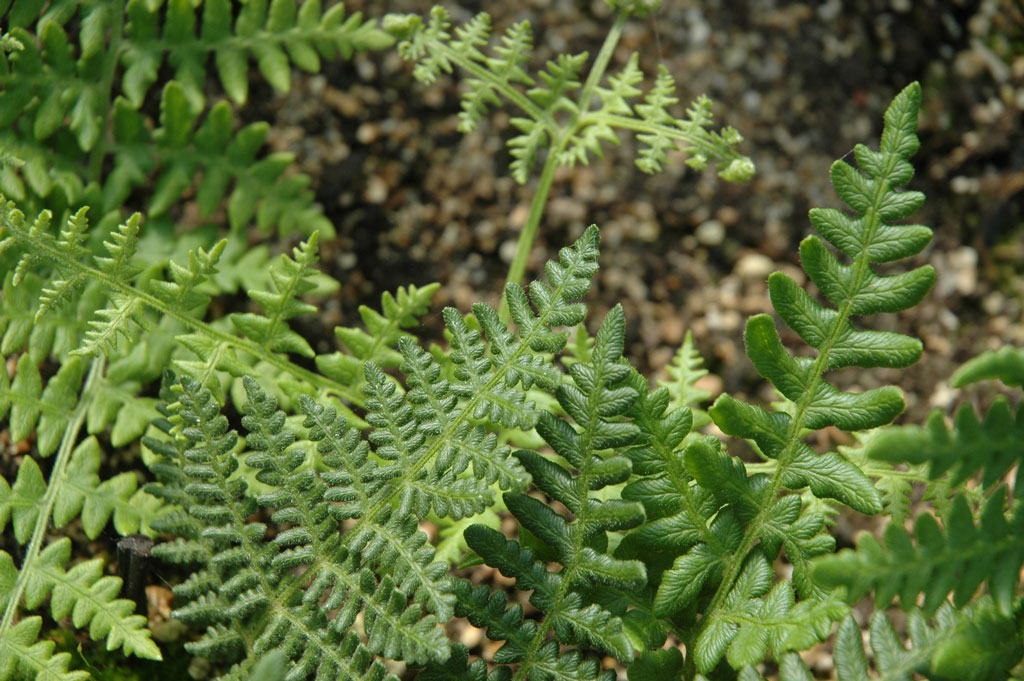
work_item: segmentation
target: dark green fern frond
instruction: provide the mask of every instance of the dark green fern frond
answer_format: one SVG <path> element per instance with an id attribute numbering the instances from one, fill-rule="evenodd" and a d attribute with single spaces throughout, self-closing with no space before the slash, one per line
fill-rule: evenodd
<path id="1" fill-rule="evenodd" d="M 779 316 L 818 352 L 815 357 L 793 356 L 784 348 L 772 317 L 762 314 L 747 321 L 746 350 L 760 374 L 769 379 L 789 402 L 784 410 L 772 411 L 722 395 L 709 410 L 717 426 L 727 434 L 752 440 L 767 463 L 747 465 L 727 453 L 716 438 L 689 438 L 683 429 L 666 432 L 659 443 L 635 449 L 639 474 L 624 494 L 644 501 L 655 518 L 621 544 L 620 549 L 652 557 L 665 571 L 652 573 L 654 615 L 668 619 L 687 642 L 686 666 L 691 672 L 710 673 L 724 657 L 733 668 L 754 664 L 769 650 L 782 663 L 788 650 L 804 648 L 828 635 L 830 625 L 846 611 L 812 576 L 811 561 L 834 550 L 835 541 L 825 530 L 830 510 L 819 499 L 836 499 L 862 512 L 875 513 L 881 509 L 881 496 L 863 469 L 834 452 L 819 454 L 802 439 L 811 431 L 832 426 L 848 430 L 870 429 L 890 422 L 904 406 L 899 390 L 890 387 L 859 393 L 843 393 L 823 379 L 825 372 L 843 367 L 906 366 L 920 356 L 921 342 L 898 334 L 855 329 L 851 316 L 903 309 L 918 302 L 935 277 L 930 267 L 890 276 L 876 275 L 872 265 L 910 256 L 925 246 L 931 231 L 924 227 L 890 225 L 919 207 L 924 195 L 893 190 L 911 179 L 913 170 L 906 159 L 917 149 L 916 121 L 921 89 L 914 83 L 897 96 L 888 110 L 879 153 L 860 145 L 854 150 L 863 175 L 840 160 L 831 171 L 838 193 L 859 215 L 814 209 L 810 217 L 822 235 L 853 261 L 844 265 L 817 236 L 804 240 L 800 256 L 811 279 L 837 307 L 825 308 L 782 272 L 769 277 L 770 296 Z M 668 395 L 644 401 L 636 422 L 654 433 L 671 423 Z M 784 548 L 793 576 L 773 586 L 772 563 Z M 777 622 L 779 628 L 756 624 L 761 618 Z M 691 114 L 699 119 L 706 114 L 699 105 Z M 647 114 L 661 115 L 651 103 Z"/>
<path id="2" fill-rule="evenodd" d="M 770 477 L 760 473 L 748 477 L 742 462 L 726 453 L 717 439 L 703 438 L 692 441 L 681 455 L 688 473 L 698 485 L 695 489 L 700 506 L 691 501 L 685 519 L 693 529 L 682 541 L 681 547 L 690 549 L 678 557 L 662 577 L 654 603 L 656 614 L 668 615 L 686 608 L 708 587 L 721 588 L 721 581 L 734 567 L 733 559 L 739 550 L 744 531 L 761 516 L 758 525 L 762 553 L 772 561 L 782 547 L 793 566 L 793 581 L 803 599 L 821 599 L 826 596 L 810 577 L 810 558 L 834 550 L 834 539 L 824 531 L 825 519 L 820 512 L 803 503 L 800 495 L 788 495 L 777 498 L 770 497 Z M 708 490 L 715 501 L 709 500 L 701 490 Z M 747 560 L 754 560 L 755 552 Z"/>
<path id="3" fill-rule="evenodd" d="M 0 166 L 0 191 L 33 213 L 48 209 L 61 219 L 85 205 L 104 218 L 130 207 L 153 217 L 165 214 L 193 187 L 200 214 L 220 219 L 222 203 L 227 203 L 227 222 L 237 232 L 254 220 L 263 231 L 333 234 L 333 227 L 314 203 L 308 175 L 286 172 L 294 159 L 288 152 L 261 154 L 269 127 L 256 122 L 235 133 L 231 104 L 224 100 L 207 107 L 208 82 L 216 76 L 234 104 L 244 104 L 248 96 L 250 62 L 277 90 L 288 91 L 293 65 L 311 72 L 320 71 L 322 59 L 349 58 L 354 51 L 386 48 L 394 40 L 357 12 L 348 15 L 340 2 L 323 11 L 320 0 L 259 0 L 234 9 L 230 0 L 149 2 L 133 0 L 112 3 L 68 1 L 52 6 L 28 0 L 4 4 L 6 35 L 0 73 L 0 147 L 3 157 L 18 161 Z M 159 119 L 149 121 L 147 102 L 160 98 Z M 151 92 L 160 80 L 161 92 Z"/>
<path id="4" fill-rule="evenodd" d="M 540 364 L 541 354 L 560 350 L 569 335 L 556 327 L 580 323 L 585 310 L 574 300 L 585 293 L 596 269 L 597 231 L 593 227 L 556 262 L 548 264 L 548 281 L 531 287 L 536 310 L 519 286 L 507 287 L 519 322 L 517 335 L 500 323 L 493 308 L 475 307 L 487 340 L 453 309 L 445 313 L 452 334 L 454 374 L 447 379 L 436 359 L 405 336 L 398 339 L 407 391 L 372 362 L 365 362 L 364 390 L 370 434 L 365 442 L 337 410 L 303 394 L 298 399 L 307 436 L 315 445 L 314 465 L 275 401 L 246 376 L 243 424 L 251 453 L 234 454 L 238 440 L 207 390 L 186 375 L 181 380 L 174 419 L 186 442 L 147 440 L 150 449 L 162 457 L 154 468 L 164 484 L 152 492 L 186 507 L 190 516 L 170 515 L 157 525 L 181 538 L 154 551 L 172 560 L 199 563 L 201 568 L 175 591 L 185 601 L 177 616 L 194 625 L 208 627 L 206 637 L 191 647 L 194 653 L 237 662 L 240 675 L 275 646 L 290 652 L 290 678 L 328 678 L 341 660 L 336 646 L 359 640 L 351 629 L 360 615 L 368 638 L 357 659 L 401 659 L 413 665 L 444 662 L 449 653 L 440 623 L 451 618 L 456 597 L 445 563 L 434 561 L 434 552 L 416 523 L 432 515 L 456 519 L 478 513 L 492 504 L 490 482 L 508 490 L 522 490 L 529 479 L 521 464 L 478 422 L 482 418 L 532 426 L 537 417 L 523 397 L 534 383 L 558 387 L 561 374 Z M 589 622 L 597 608 L 565 595 L 564 626 L 586 629 L 591 637 L 605 635 Z M 275 523 L 289 524 L 270 539 L 261 523 L 245 522 L 257 507 L 266 507 Z M 239 457 L 254 472 L 260 489 L 249 490 L 245 477 L 236 475 Z M 571 655 L 557 664 L 590 669 Z M 591 571 L 608 567 L 596 560 Z M 278 297 L 264 296 L 272 306 Z"/>
<path id="5" fill-rule="evenodd" d="M 886 124 L 879 153 L 859 144 L 854 151 L 864 175 L 842 161 L 833 164 L 832 178 L 839 195 L 860 215 L 853 217 L 832 209 L 813 209 L 810 216 L 819 233 L 853 261 L 843 265 L 819 237 L 808 237 L 801 245 L 801 260 L 811 279 L 838 308 L 834 310 L 821 306 L 784 273 L 774 273 L 769 280 L 771 299 L 780 317 L 818 352 L 815 358 L 794 357 L 784 349 L 772 318 L 764 314 L 749 319 L 746 331 L 747 352 L 758 370 L 786 397 L 796 403 L 796 417 L 743 404 L 726 395 L 718 399 L 710 413 L 725 433 L 754 440 L 765 456 L 781 461 L 777 475 L 780 485 L 794 489 L 807 485 L 816 495 L 834 498 L 864 512 L 876 512 L 881 507 L 877 493 L 860 470 L 834 454 L 818 455 L 799 439 L 802 430 L 834 426 L 847 430 L 869 429 L 888 423 L 904 408 L 899 389 L 888 387 L 855 394 L 841 392 L 822 379 L 824 372 L 844 367 L 903 367 L 916 361 L 922 349 L 919 341 L 899 334 L 856 329 L 849 320 L 854 315 L 900 311 L 916 304 L 934 282 L 934 270 L 927 265 L 902 274 L 883 276 L 876 274 L 871 265 L 908 257 L 925 246 L 932 232 L 926 227 L 889 224 L 914 212 L 925 199 L 920 192 L 896 192 L 893 188 L 909 181 L 914 170 L 906 159 L 918 149 L 916 130 L 921 87 L 913 83 L 897 96 L 885 114 Z"/>
<path id="6" fill-rule="evenodd" d="M 102 117 L 104 56 L 124 63 L 122 89 L 134 108 L 139 108 L 166 60 L 174 70 L 173 79 L 183 84 L 192 110 L 203 108 L 207 59 L 211 54 L 225 92 L 239 105 L 247 101 L 250 59 L 269 83 L 282 92 L 289 89 L 292 64 L 312 73 L 320 70 L 320 59 L 348 58 L 355 51 L 387 48 L 393 41 L 358 12 L 348 16 L 340 3 L 323 12 L 320 0 L 288 0 L 258 1 L 235 13 L 227 0 L 211 0 L 198 6 L 178 0 L 158 5 L 135 1 L 122 6 L 90 3 L 67 3 L 58 11 L 43 12 L 44 7 L 28 2 L 15 2 L 7 18 L 12 37 L 20 42 L 19 58 L 10 60 L 13 69 L 4 76 L 20 88 L 0 101 L 0 107 L 7 115 L 1 127 L 7 127 L 19 114 L 30 118 L 37 139 L 46 139 L 69 114 L 83 150 L 88 150 L 97 142 Z M 62 84 L 60 77 L 77 69 L 94 82 L 84 87 L 85 79 L 67 97 L 51 96 Z M 81 21 L 77 60 L 65 27 L 75 20 Z M 30 30 L 39 30 L 43 49 L 38 50 Z M 31 74 L 37 81 L 28 88 L 27 79 L 16 77 Z M 18 94 L 23 97 L 17 109 L 11 104 Z"/>
<path id="7" fill-rule="evenodd" d="M 1014 499 L 1008 506 L 1006 487 L 1001 487 L 985 501 L 976 524 L 972 510 L 963 496 L 956 497 L 941 526 L 931 513 L 923 513 L 916 518 L 913 535 L 905 530 L 902 524 L 890 523 L 884 531 L 884 546 L 870 534 L 859 535 L 856 550 L 845 549 L 837 554 L 818 558 L 814 568 L 814 578 L 827 587 L 846 586 L 848 600 L 855 601 L 874 590 L 876 604 L 881 608 L 898 596 L 904 609 L 914 607 L 921 593 L 925 611 L 933 613 L 953 591 L 956 607 L 966 606 L 984 581 L 999 612 L 1008 614 L 1014 611 L 1021 567 L 1024 563 L 1024 504 Z"/>
<path id="8" fill-rule="evenodd" d="M 394 522 L 387 526 L 392 544 L 363 545 L 360 552 L 350 554 L 339 545 L 339 516 L 326 498 L 327 484 L 304 465 L 305 451 L 292 446 L 296 436 L 284 426 L 285 416 L 251 378 L 246 380 L 250 408 L 243 421 L 249 429 L 247 464 L 257 470 L 257 480 L 270 491 L 251 496 L 245 481 L 232 475 L 239 465 L 234 452 L 239 437 L 229 428 L 210 392 L 183 376 L 174 418 L 185 441 L 183 490 L 188 497 L 187 510 L 193 521 L 178 524 L 192 536 L 183 545 L 198 544 L 190 555 L 205 558 L 205 568 L 175 590 L 190 602 L 178 611 L 183 620 L 209 627 L 205 638 L 189 646 L 197 654 L 240 663 L 223 678 L 242 678 L 260 657 L 279 647 L 289 652 L 292 677 L 378 679 L 386 675 L 383 665 L 349 628 L 361 611 L 372 651 L 394 658 L 435 659 L 446 647 L 436 619 L 421 610 L 435 605 L 417 584 L 415 576 L 394 565 L 396 554 L 409 553 L 428 564 L 430 555 L 419 550 L 416 538 Z M 273 508 L 272 521 L 291 523 L 293 527 L 267 539 L 264 524 L 246 522 L 258 505 Z M 172 557 L 181 545 L 171 544 L 159 554 Z M 326 456 L 326 462 L 339 466 L 341 457 Z M 197 523 L 204 529 L 197 535 L 187 528 Z M 301 577 L 293 569 L 307 566 Z M 433 573 L 430 588 L 441 575 Z M 382 572 L 378 580 L 370 566 Z M 380 568 L 387 563 L 394 571 Z"/>
<path id="9" fill-rule="evenodd" d="M 558 643 L 594 648 L 627 660 L 633 648 L 623 629 L 621 617 L 592 602 L 588 604 L 587 592 L 593 587 L 631 592 L 643 586 L 647 577 L 642 561 L 616 558 L 602 552 L 609 531 L 631 529 L 644 521 L 642 505 L 619 499 L 601 499 L 593 493 L 629 478 L 631 461 L 614 450 L 630 444 L 639 432 L 636 426 L 616 418 L 626 413 L 638 395 L 627 381 L 631 370 L 621 361 L 625 319 L 620 306 L 610 311 L 598 332 L 589 362 L 575 362 L 569 367 L 573 382 L 557 384 L 555 394 L 572 423 L 543 410 L 535 428 L 558 455 L 559 462 L 529 451 L 516 452 L 538 488 L 550 498 L 562 502 L 572 515 L 570 520 L 533 497 L 518 493 L 505 493 L 503 501 L 522 526 L 541 542 L 550 559 L 564 566 L 558 574 L 549 573 L 531 553 L 487 527 L 475 526 L 465 531 L 469 546 L 489 564 L 516 579 L 520 589 L 533 591 L 532 603 L 545 614 L 539 625 L 515 623 L 522 616 L 514 610 L 504 614 L 499 601 L 492 600 L 493 615 L 481 619 L 492 637 L 509 636 L 501 650 L 501 662 L 520 664 L 520 675 L 529 674 L 531 678 L 558 679 L 581 678 L 559 672 Z M 461 598 L 487 599 L 482 592 L 465 592 Z"/>

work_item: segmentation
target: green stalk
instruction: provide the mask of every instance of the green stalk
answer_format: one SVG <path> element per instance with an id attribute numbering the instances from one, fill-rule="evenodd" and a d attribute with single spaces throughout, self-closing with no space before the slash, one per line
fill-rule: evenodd
<path id="1" fill-rule="evenodd" d="M 520 283 L 525 275 L 526 264 L 535 239 L 559 163 L 560 154 L 578 130 L 582 121 L 588 112 L 591 101 L 619 41 L 628 15 L 622 10 L 609 31 L 589 73 L 578 101 L 578 110 L 567 123 L 559 127 L 551 145 L 531 204 L 527 220 L 520 234 L 515 255 L 506 276 L 506 283 Z M 509 312 L 507 303 L 503 296 L 499 313 L 502 322 L 509 322 Z"/>
<path id="2" fill-rule="evenodd" d="M 534 195 L 531 204 L 527 220 L 520 234 L 515 255 L 506 277 L 506 284 L 510 282 L 519 284 L 525 273 L 526 265 L 546 204 L 558 166 L 556 148 L 552 147 L 549 151 Z M 500 318 L 503 322 L 509 322 L 509 312 L 507 300 L 503 295 L 499 312 Z M 564 141 L 560 146 L 564 148 Z"/>

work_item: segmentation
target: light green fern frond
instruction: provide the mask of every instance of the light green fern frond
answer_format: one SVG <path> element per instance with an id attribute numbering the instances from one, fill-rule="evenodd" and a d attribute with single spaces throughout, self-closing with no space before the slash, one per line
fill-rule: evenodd
<path id="1" fill-rule="evenodd" d="M 970 404 L 964 404 L 957 411 L 952 429 L 948 427 L 943 413 L 938 410 L 932 411 L 923 427 L 908 425 L 883 430 L 871 440 L 866 450 L 868 457 L 892 463 L 927 464 L 929 477 L 935 479 L 949 472 L 951 485 L 958 486 L 975 474 L 982 470 L 981 483 L 984 489 L 991 488 L 1017 465 L 1017 482 L 1023 481 L 1019 465 L 1024 456 L 1020 443 L 1024 440 L 1024 406 L 1019 407 L 1014 413 L 1007 399 L 1001 397 L 995 401 L 981 419 Z"/>
<path id="2" fill-rule="evenodd" d="M 489 47 L 491 40 L 490 16 L 481 13 L 453 32 L 447 12 L 436 6 L 426 21 L 416 16 L 389 15 L 382 25 L 400 40 L 398 51 L 404 58 L 416 61 L 414 76 L 428 85 L 457 66 L 468 73 L 460 118 L 460 130 L 471 131 L 479 125 L 488 109 L 506 99 L 524 113 L 510 120 L 519 133 L 507 142 L 513 159 L 511 170 L 516 182 L 527 183 L 544 149 L 548 149 L 550 167 L 588 163 L 590 156 L 603 156 L 602 143 L 620 144 L 617 130 L 633 130 L 648 147 L 636 162 L 646 173 L 661 170 L 668 151 L 681 145 L 692 149 L 691 164 L 702 168 L 715 161 L 724 179 L 744 182 L 753 174 L 753 163 L 733 150 L 742 137 L 730 127 L 720 134 L 711 132 L 710 101 L 703 97 L 693 109 L 701 114 L 677 119 L 665 108 L 676 102 L 674 79 L 662 68 L 653 88 L 634 112 L 631 102 L 642 93 L 636 86 L 644 79 L 635 53 L 619 73 L 605 77 L 605 71 L 629 14 L 645 15 L 650 8 L 639 9 L 631 4 L 616 7 L 617 20 L 584 81 L 588 54 L 559 55 L 533 76 L 527 69 L 533 47 L 529 23 L 523 21 L 510 27 L 494 47 Z"/>
<path id="3" fill-rule="evenodd" d="M 83 385 L 85 362 L 77 357 L 65 362 L 44 388 L 40 372 L 30 353 L 22 354 L 13 381 L 8 381 L 6 371 L 0 373 L 0 418 L 7 416 L 12 435 L 24 439 L 38 432 L 36 455 L 24 456 L 13 484 L 0 478 L 0 530 L 12 523 L 14 540 L 20 547 L 18 565 L 8 553 L 0 551 L 0 598 L 3 614 L 0 624 L 0 669 L 9 677 L 16 669 L 35 678 L 80 679 L 82 674 L 67 671 L 67 655 L 54 655 L 52 643 L 37 643 L 41 621 L 33 616 L 18 621 L 22 611 L 35 609 L 48 601 L 53 619 L 70 616 L 74 627 L 88 630 L 93 641 L 106 641 L 107 648 L 158 660 L 161 655 L 145 628 L 146 618 L 134 615 L 135 603 L 118 598 L 122 580 L 104 575 L 102 559 L 87 561 L 66 570 L 72 548 L 67 537 L 47 542 L 48 529 L 59 528 L 80 517 L 87 536 L 96 538 L 113 515 L 117 532 L 148 531 L 163 513 L 160 501 L 136 490 L 136 477 L 130 472 L 101 482 L 97 473 L 100 462 L 99 445 L 94 438 L 77 441 L 93 401 L 102 370 L 102 360 L 93 360 Z M 54 456 L 48 480 L 44 476 L 36 456 Z"/>
<path id="4" fill-rule="evenodd" d="M 995 605 L 1005 615 L 1014 611 L 1020 568 L 1024 561 L 1024 543 L 1021 538 L 1024 527 L 1024 504 L 1014 499 L 1008 506 L 1006 488 L 1001 486 L 984 502 L 976 525 L 973 511 L 963 496 L 956 497 L 941 526 L 930 512 L 917 516 L 912 536 L 901 524 L 889 523 L 884 532 L 885 547 L 871 535 L 860 534 L 856 550 L 846 549 L 834 555 L 818 558 L 814 570 L 815 579 L 827 586 L 845 586 L 848 600 L 854 601 L 874 589 L 876 604 L 881 608 L 898 596 L 903 607 L 908 609 L 918 603 L 918 594 L 923 595 L 923 608 L 932 613 L 953 591 L 955 604 L 961 608 L 969 602 L 982 582 L 986 583 Z"/>

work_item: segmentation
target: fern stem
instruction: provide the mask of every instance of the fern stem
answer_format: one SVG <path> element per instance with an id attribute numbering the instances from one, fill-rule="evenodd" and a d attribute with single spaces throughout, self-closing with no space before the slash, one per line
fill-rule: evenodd
<path id="1" fill-rule="evenodd" d="M 747 526 L 733 560 L 729 563 L 722 580 L 696 631 L 697 636 L 728 595 L 743 566 L 745 558 L 758 541 L 767 515 L 774 506 L 774 501 L 782 489 L 784 473 L 796 455 L 796 446 L 800 441 L 808 409 L 812 407 L 833 346 L 841 337 L 842 331 L 850 319 L 854 296 L 850 295 L 838 307 L 838 313 L 831 324 L 827 335 L 819 347 L 810 374 L 811 378 L 804 393 L 796 404 L 796 410 L 789 424 L 785 446 L 778 457 L 777 466 L 769 486 L 765 491 L 758 513 Z M 879 213 L 885 194 L 891 189 L 888 181 L 880 180 L 877 184 L 870 208 L 864 211 L 863 219 L 866 225 L 862 243 L 871 244 L 881 222 Z M 854 260 L 853 267 L 855 271 L 854 284 L 849 289 L 854 292 L 861 290 L 871 262 L 866 245 Z M 884 178 L 893 170 L 889 167 L 879 175 Z"/>
<path id="2" fill-rule="evenodd" d="M 549 150 L 531 205 L 527 220 L 520 234 L 515 255 L 507 273 L 506 282 L 520 283 L 525 273 L 526 265 L 559 164 L 559 155 L 581 126 L 597 87 L 603 77 L 609 62 L 620 39 L 628 15 L 624 12 L 620 12 L 605 39 L 585 82 L 579 101 L 579 110 L 567 124 L 558 127 L 557 134 L 552 134 L 551 138 L 554 142 Z M 533 117 L 544 124 L 554 133 L 553 122 L 542 111 Z M 503 299 L 499 312 L 502 322 L 509 322 L 508 302 Z M 518 94 L 517 90 L 509 88 Z"/>
<path id="3" fill-rule="evenodd" d="M 528 258 L 531 251 L 555 176 L 559 164 L 557 150 L 553 146 L 549 151 L 536 189 L 531 204 L 527 220 L 520 233 L 516 252 L 506 277 L 506 283 L 514 283 L 519 284 L 524 275 Z M 503 296 L 499 312 L 500 319 L 507 323 L 509 319 L 509 310 L 507 300 Z M 562 149 L 569 138 L 561 137 L 558 151 Z"/>
<path id="4" fill-rule="evenodd" d="M 114 17 L 110 33 L 110 42 L 103 66 L 103 74 L 100 86 L 101 96 L 99 100 L 108 104 L 103 107 L 103 119 L 100 127 L 101 133 L 90 154 L 89 165 L 89 178 L 91 182 L 102 183 L 103 162 L 106 156 L 108 131 L 111 112 L 114 108 L 110 104 L 114 78 L 116 74 L 123 34 L 124 12 L 120 11 L 115 11 L 111 13 Z"/>
<path id="5" fill-rule="evenodd" d="M 0 640 L 7 635 L 13 623 L 29 579 L 38 572 L 34 565 L 40 553 L 59 493 L 63 491 L 62 486 L 59 481 L 64 478 L 79 432 L 83 426 L 92 401 L 92 395 L 106 362 L 101 355 L 93 360 L 79 400 L 72 415 L 66 426 L 56 455 L 48 484 L 34 529 L 15 582 L 8 594 L 8 598 L 3 617 L 0 621 Z"/>
<path id="6" fill-rule="evenodd" d="M 579 101 L 580 105 L 578 113 L 574 117 L 574 124 L 579 121 L 581 117 L 587 113 L 596 90 L 607 69 L 608 64 L 621 37 L 628 15 L 626 11 L 620 10 L 604 41 L 585 82 Z"/>

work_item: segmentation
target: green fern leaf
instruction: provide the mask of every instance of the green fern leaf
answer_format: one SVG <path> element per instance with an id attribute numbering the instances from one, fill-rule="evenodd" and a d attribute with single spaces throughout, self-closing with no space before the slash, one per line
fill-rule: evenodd
<path id="1" fill-rule="evenodd" d="M 984 488 L 990 488 L 999 482 L 1024 456 L 1019 445 L 1024 439 L 1024 407 L 1018 408 L 1014 415 L 1006 398 L 998 398 L 980 421 L 973 407 L 968 404 L 961 405 L 956 414 L 953 429 L 948 429 L 943 413 L 938 410 L 932 411 L 923 427 L 907 425 L 883 430 L 868 443 L 865 454 L 869 457 L 893 463 L 928 464 L 928 476 L 935 479 L 949 472 L 951 485 L 958 486 L 979 471 L 984 470 L 981 481 Z M 1018 481 L 1022 474 L 1018 468 Z"/>
<path id="2" fill-rule="evenodd" d="M 951 380 L 951 384 L 955 387 L 959 387 L 982 380 L 993 379 L 998 379 L 1008 386 L 1024 386 L 1024 350 L 1011 347 L 1005 347 L 997 351 L 988 351 L 968 361 L 956 371 Z"/>
<path id="3" fill-rule="evenodd" d="M 821 458 L 792 435 L 804 427 L 816 429 L 832 425 L 848 430 L 869 429 L 889 422 L 902 409 L 903 401 L 896 388 L 883 388 L 858 394 L 842 393 L 820 378 L 824 371 L 849 366 L 906 366 L 920 355 L 920 342 L 894 334 L 855 329 L 849 321 L 850 315 L 902 310 L 917 303 L 935 278 L 930 266 L 886 277 L 875 274 L 869 265 L 907 257 L 925 245 L 926 228 L 907 228 L 913 239 L 897 240 L 904 227 L 890 225 L 886 222 L 908 216 L 921 204 L 924 196 L 917 192 L 896 193 L 892 188 L 910 180 L 913 170 L 906 158 L 917 150 L 916 118 L 921 88 L 914 83 L 897 96 L 887 111 L 881 151 L 875 152 L 860 144 L 854 151 L 865 177 L 840 160 L 832 168 L 833 183 L 842 198 L 862 215 L 856 218 L 828 209 L 812 209 L 811 219 L 821 234 L 855 262 L 844 266 L 817 237 L 808 237 L 801 246 L 801 258 L 811 278 L 839 310 L 822 307 L 785 275 L 777 272 L 769 278 L 770 295 L 778 313 L 803 339 L 818 350 L 817 359 L 792 357 L 784 350 L 773 320 L 765 315 L 752 318 L 747 324 L 746 340 L 748 353 L 760 373 L 771 381 L 783 395 L 797 403 L 800 423 L 781 413 L 771 414 L 723 395 L 711 410 L 712 416 L 725 432 L 754 440 L 767 457 L 784 459 L 781 469 L 786 487 L 810 486 L 815 495 L 835 498 L 866 512 L 875 512 L 881 507 L 877 493 L 860 470 L 831 453 Z"/>
<path id="4" fill-rule="evenodd" d="M 1024 521 L 1024 506 L 1019 502 L 1012 504 L 1008 518 L 1006 512 L 1007 500 L 1005 487 L 1000 487 L 985 503 L 976 526 L 970 507 L 962 496 L 955 498 L 941 528 L 932 514 L 922 513 L 915 522 L 913 538 L 900 524 L 890 523 L 884 531 L 885 547 L 870 535 L 860 534 L 856 550 L 846 549 L 834 555 L 817 558 L 814 568 L 814 578 L 827 587 L 845 586 L 848 600 L 854 601 L 874 589 L 876 602 L 881 608 L 897 596 L 906 610 L 915 605 L 919 594 L 923 594 L 924 611 L 934 612 L 953 591 L 956 605 L 961 608 L 968 603 L 981 583 L 985 582 L 996 606 L 1005 614 L 1012 611 L 1020 566 L 1024 563 L 1024 547 L 1020 539 Z"/>
<path id="5" fill-rule="evenodd" d="M 870 625 L 870 641 L 875 666 L 884 679 L 910 679 L 919 673 L 934 679 L 954 678 L 969 681 L 992 681 L 1005 678 L 1024 653 L 1012 620 L 998 614 L 986 598 L 958 612 L 947 603 L 936 612 L 934 628 L 918 610 L 908 613 L 907 628 L 912 645 L 909 651 L 900 640 L 888 618 L 881 612 L 874 612 Z M 834 655 L 839 678 L 845 681 L 867 681 L 871 678 L 869 661 L 864 651 L 861 631 L 851 616 L 838 627 Z"/>

